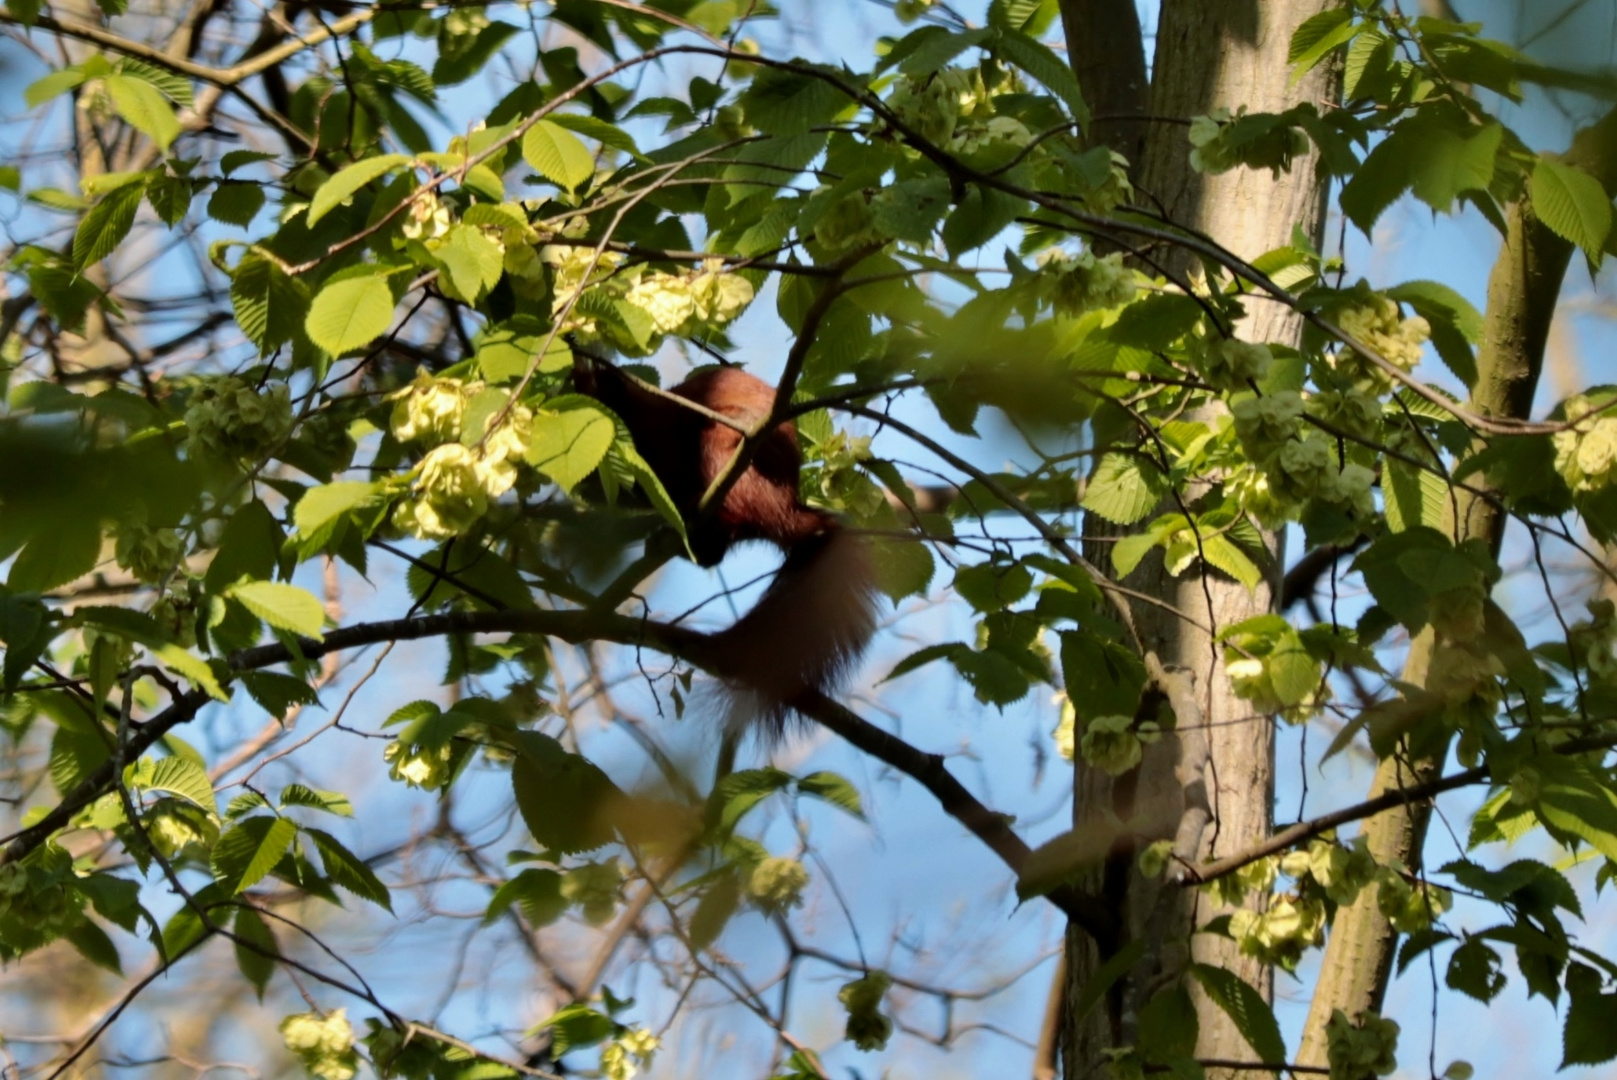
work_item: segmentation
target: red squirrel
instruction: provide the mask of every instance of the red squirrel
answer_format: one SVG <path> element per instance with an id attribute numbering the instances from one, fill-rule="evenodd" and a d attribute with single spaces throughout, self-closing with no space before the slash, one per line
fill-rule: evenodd
<path id="1" fill-rule="evenodd" d="M 794 423 L 785 420 L 760 437 L 748 468 L 734 482 L 717 511 L 703 517 L 697 513 L 702 496 L 732 458 L 743 437 L 740 432 L 649 390 L 610 364 L 580 354 L 574 370 L 576 387 L 617 413 L 687 523 L 691 551 L 700 566 L 717 566 L 733 543 L 748 540 L 773 541 L 787 556 L 760 601 L 731 627 L 715 635 L 715 668 L 730 692 L 728 724 L 757 732 L 766 743 L 782 738 L 794 716 L 791 701 L 806 690 L 834 690 L 861 655 L 875 630 L 877 586 L 867 544 L 829 512 L 805 505 L 798 493 L 802 459 Z M 776 388 L 736 367 L 716 367 L 692 376 L 669 392 L 750 427 L 770 416 Z"/>

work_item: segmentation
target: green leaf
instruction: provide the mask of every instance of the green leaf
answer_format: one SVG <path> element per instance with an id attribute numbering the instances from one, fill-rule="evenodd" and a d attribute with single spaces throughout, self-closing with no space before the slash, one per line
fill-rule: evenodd
<path id="1" fill-rule="evenodd" d="M 801 778 L 797 784 L 798 793 L 828 802 L 863 820 L 864 816 L 860 794 L 850 781 L 835 772 L 820 771 Z"/>
<path id="2" fill-rule="evenodd" d="M 1295 630 L 1288 626 L 1264 661 L 1277 698 L 1286 706 L 1300 705 L 1319 689 L 1321 678 L 1320 664 L 1306 649 Z"/>
<path id="3" fill-rule="evenodd" d="M 688 930 L 692 948 L 703 951 L 715 942 L 740 905 L 741 893 L 738 874 L 733 871 L 721 875 L 714 880 L 703 894 L 691 919 Z"/>
<path id="4" fill-rule="evenodd" d="M 537 121 L 522 137 L 522 158 L 542 177 L 569 191 L 575 190 L 594 175 L 595 166 L 594 157 L 576 135 L 549 119 Z"/>
<path id="5" fill-rule="evenodd" d="M 231 586 L 224 594 L 240 603 L 255 615 L 273 627 L 320 641 L 325 622 L 325 610 L 320 600 L 306 590 L 292 585 L 267 581 L 252 581 Z"/>
<path id="6" fill-rule="evenodd" d="M 103 83 L 116 113 L 133 127 L 152 138 L 160 149 L 166 150 L 179 134 L 181 129 L 172 107 L 164 95 L 147 82 L 128 76 L 115 74 L 106 76 Z"/>
<path id="7" fill-rule="evenodd" d="M 1552 835 L 1564 841 L 1575 839 L 1584 841 L 1609 859 L 1617 859 L 1617 794 L 1597 775 L 1580 763 L 1540 760 L 1534 764 L 1543 777 L 1535 809 L 1540 819 Z"/>
<path id="8" fill-rule="evenodd" d="M 105 736 L 90 729 L 75 730 L 59 726 L 52 737 L 47 766 L 47 770 L 58 793 L 64 795 L 73 790 L 95 770 L 105 763 L 110 756 Z"/>
<path id="9" fill-rule="evenodd" d="M 245 819 L 225 832 L 215 844 L 211 856 L 212 868 L 218 883 L 234 895 L 239 894 L 258 882 L 273 868 L 288 851 L 297 832 L 297 826 L 287 818 L 258 816 Z"/>
<path id="10" fill-rule="evenodd" d="M 313 828 L 305 828 L 304 833 L 310 837 L 319 853 L 326 875 L 339 887 L 392 913 L 390 892 L 369 866 L 327 832 Z"/>
<path id="11" fill-rule="evenodd" d="M 1388 526 L 1395 533 L 1416 526 L 1440 528 L 1452 496 L 1444 480 L 1432 472 L 1389 458 L 1383 465 L 1383 484 L 1385 500 L 1385 514 Z"/>
<path id="12" fill-rule="evenodd" d="M 956 258 L 991 241 L 1028 209 L 1027 201 L 996 189 L 973 185 L 945 219 L 941 232 L 942 238 L 951 257 Z"/>
<path id="13" fill-rule="evenodd" d="M 1286 1061 L 1286 1048 L 1272 1009 L 1259 992 L 1239 976 L 1223 968 L 1205 964 L 1191 964 L 1191 971 L 1202 985 L 1209 998 L 1223 1010 L 1260 1059 L 1266 1064 L 1277 1065 Z"/>
<path id="14" fill-rule="evenodd" d="M 1015 604 L 1025 597 L 1032 586 L 1032 574 L 1019 563 L 986 562 L 979 564 L 965 564 L 956 569 L 953 586 L 957 593 L 981 613 L 1002 610 Z"/>
<path id="15" fill-rule="evenodd" d="M 1061 633 L 1061 658 L 1064 683 L 1070 699 L 1082 703 L 1087 716 L 1115 715 L 1134 716 L 1146 679 L 1144 665 L 1133 652 L 1116 642 L 1107 640 L 1091 630 L 1083 629 Z"/>
<path id="16" fill-rule="evenodd" d="M 756 73 L 741 100 L 747 121 L 765 133 L 773 135 L 791 135 L 802 134 L 830 122 L 852 103 L 847 95 L 827 79 L 811 75 L 799 70 L 764 68 Z"/>
<path id="17" fill-rule="evenodd" d="M 121 960 L 116 945 L 103 929 L 92 921 L 85 919 L 67 931 L 64 936 L 79 954 L 92 963 L 116 975 L 122 975 Z"/>
<path id="18" fill-rule="evenodd" d="M 441 244 L 432 252 L 445 273 L 439 278 L 447 295 L 473 305 L 498 283 L 503 272 L 504 251 L 502 247 L 480 228 L 458 223 L 451 228 Z"/>
<path id="19" fill-rule="evenodd" d="M 207 209 L 208 216 L 223 223 L 246 228 L 264 206 L 266 199 L 264 188 L 261 184 L 250 182 L 221 181 L 210 198 Z"/>
<path id="20" fill-rule="evenodd" d="M 282 789 L 280 796 L 280 807 L 284 809 L 291 806 L 309 807 L 345 817 L 353 817 L 353 808 L 349 799 L 341 793 L 311 788 L 299 783 L 291 783 Z"/>
<path id="21" fill-rule="evenodd" d="M 302 679 L 276 672 L 257 671 L 241 673 L 240 679 L 255 702 L 278 719 L 285 719 L 292 706 L 318 703 L 318 693 Z"/>
<path id="22" fill-rule="evenodd" d="M 1104 331 L 1105 339 L 1123 345 L 1154 351 L 1164 349 L 1193 330 L 1205 315 L 1204 307 L 1193 297 L 1175 293 L 1157 293 L 1146 295 L 1125 307 L 1114 324 Z"/>
<path id="23" fill-rule="evenodd" d="M 340 516 L 354 510 L 371 506 L 377 502 L 381 491 L 380 483 L 361 481 L 339 481 L 307 490 L 294 507 L 293 520 L 299 535 L 307 539 Z"/>
<path id="24" fill-rule="evenodd" d="M 1085 980 L 1081 991 L 1072 1007 L 1070 1022 L 1076 1025 L 1082 1022 L 1104 998 L 1107 991 L 1136 965 L 1143 956 L 1148 943 L 1145 938 L 1136 937 L 1129 941 Z"/>
<path id="25" fill-rule="evenodd" d="M 234 947 L 238 968 L 242 974 L 253 987 L 260 1001 L 276 967 L 275 957 L 279 955 L 278 945 L 270 928 L 260 913 L 248 904 L 237 907 L 232 929 L 235 937 Z"/>
<path id="26" fill-rule="evenodd" d="M 1040 82 L 1063 102 L 1080 129 L 1087 131 L 1089 127 L 1090 113 L 1078 80 L 1070 64 L 1060 58 L 1051 50 L 1040 42 L 1016 30 L 1000 30 L 994 48 L 1000 56 Z"/>
<path id="27" fill-rule="evenodd" d="M 981 45 L 994 37 L 993 29 L 983 28 L 959 32 L 951 32 L 940 26 L 922 27 L 905 38 L 883 60 L 883 68 L 898 63 L 900 72 L 914 79 L 922 79 L 938 71 L 968 49 Z"/>
<path id="28" fill-rule="evenodd" d="M 541 410 L 534 417 L 527 461 L 548 476 L 565 491 L 569 492 L 598 467 L 616 438 L 616 426 L 611 417 L 591 404 L 581 403 L 561 411 Z"/>
<path id="29" fill-rule="evenodd" d="M 1163 538 L 1155 529 L 1118 538 L 1112 545 L 1111 557 L 1115 572 L 1120 577 L 1125 577 L 1131 574 L 1148 553 L 1162 543 Z"/>
<path id="30" fill-rule="evenodd" d="M 194 104 L 194 96 L 187 78 L 170 70 L 130 57 L 123 57 L 116 62 L 117 73 L 137 79 L 154 87 L 175 104 L 182 108 L 188 108 Z M 114 0 L 119 15 L 128 7 L 126 0 Z M 102 3 L 103 10 L 107 10 L 108 4 Z"/>
<path id="31" fill-rule="evenodd" d="M 221 155 L 219 162 L 220 171 L 225 176 L 230 176 L 238 169 L 257 162 L 274 161 L 278 155 L 269 152 L 249 150 L 232 150 Z"/>
<path id="32" fill-rule="evenodd" d="M 24 101 L 29 108 L 34 108 L 83 84 L 86 74 L 76 66 L 52 72 L 30 84 L 24 91 Z"/>
<path id="33" fill-rule="evenodd" d="M 217 926 L 222 919 L 221 907 L 231 894 L 216 884 L 210 884 L 192 894 L 191 902 L 183 904 L 163 927 L 161 938 L 161 953 L 171 965 L 212 932 L 210 925 Z"/>
<path id="34" fill-rule="evenodd" d="M 718 781 L 708 799 L 708 812 L 711 823 L 723 833 L 731 832 L 746 813 L 773 794 L 785 789 L 792 781 L 791 774 L 771 767 L 740 770 L 729 774 Z"/>
<path id="35" fill-rule="evenodd" d="M 212 697 L 220 701 L 229 701 L 230 696 L 221 685 L 208 662 L 188 651 L 178 644 L 171 643 L 154 650 L 153 655 L 163 664 L 195 685 L 200 687 Z"/>
<path id="36" fill-rule="evenodd" d="M 1140 1011 L 1137 1030 L 1138 1045 L 1147 1062 L 1166 1063 L 1193 1057 L 1199 1030 L 1199 1020 L 1188 986 L 1181 982 L 1159 989 Z"/>
<path id="37" fill-rule="evenodd" d="M 1140 521 L 1149 515 L 1167 493 L 1168 487 L 1165 479 L 1157 468 L 1140 455 L 1112 452 L 1103 456 L 1090 480 L 1080 506 L 1115 524 L 1126 525 Z"/>
<path id="38" fill-rule="evenodd" d="M 563 1007 L 536 1027 L 536 1031 L 548 1030 L 552 1032 L 553 1053 L 559 1057 L 570 1049 L 585 1048 L 595 1045 L 612 1036 L 616 1026 L 612 1018 L 582 1003 L 575 1003 Z"/>
<path id="39" fill-rule="evenodd" d="M 12 591 L 20 593 L 44 593 L 77 579 L 94 569 L 100 557 L 102 538 L 100 525 L 93 519 L 75 518 L 63 523 L 59 528 L 37 536 L 24 547 L 13 563 L 6 583 Z"/>
<path id="40" fill-rule="evenodd" d="M 181 757 L 170 757 L 158 760 L 153 764 L 148 775 L 140 781 L 140 786 L 148 792 L 161 791 L 180 796 L 211 813 L 217 811 L 214 789 L 204 767 L 193 759 Z"/>
<path id="41" fill-rule="evenodd" d="M 215 556 L 203 579 L 209 592 L 219 593 L 244 576 L 256 579 L 268 578 L 275 572 L 283 537 L 278 522 L 263 502 L 255 499 L 241 506 L 229 517 L 220 536 Z"/>
<path id="42" fill-rule="evenodd" d="M 643 157 L 633 138 L 619 127 L 593 116 L 561 113 L 553 113 L 546 118 L 548 122 L 593 139 L 607 146 L 624 151 L 637 158 Z"/>
<path id="43" fill-rule="evenodd" d="M 1593 970 L 1581 965 L 1573 965 L 1566 978 L 1570 999 L 1563 1034 L 1563 1059 L 1559 1068 L 1564 1069 L 1573 1065 L 1598 1065 L 1617 1057 L 1617 993 L 1601 993 L 1600 978 Z"/>
<path id="44" fill-rule="evenodd" d="M 73 244 L 73 258 L 75 266 L 86 267 L 107 257 L 130 232 L 145 189 L 145 183 L 128 183 L 111 190 L 88 211 L 76 231 Z"/>
<path id="45" fill-rule="evenodd" d="M 512 768 L 512 782 L 519 810 L 534 839 L 544 847 L 562 854 L 574 854 L 598 848 L 613 840 L 615 832 L 609 810 L 621 793 L 601 769 L 581 756 L 567 752 L 555 739 L 535 732 L 523 732 L 518 735 L 519 754 Z"/>
<path id="46" fill-rule="evenodd" d="M 895 603 L 911 595 L 924 595 L 936 572 L 936 562 L 930 548 L 923 542 L 892 538 L 883 538 L 871 546 L 870 554 L 879 588 Z"/>
<path id="47" fill-rule="evenodd" d="M 1254 590 L 1263 580 L 1263 572 L 1247 553 L 1226 535 L 1220 534 L 1203 534 L 1200 541 L 1200 552 L 1207 563 L 1232 577 L 1250 590 Z"/>
<path id="48" fill-rule="evenodd" d="M 1504 130 L 1501 124 L 1489 123 L 1464 134 L 1448 126 L 1434 123 L 1422 126 L 1420 149 L 1412 184 L 1415 195 L 1438 212 L 1449 212 L 1456 196 L 1467 192 L 1484 193 L 1492 183 Z"/>
<path id="49" fill-rule="evenodd" d="M 262 356 L 299 337 L 309 312 L 310 298 L 308 288 L 301 279 L 288 275 L 275 260 L 253 249 L 241 257 L 231 276 L 230 294 L 237 321 L 244 333 L 259 349 Z"/>
<path id="50" fill-rule="evenodd" d="M 557 921 L 568 910 L 569 902 L 561 893 L 562 875 L 553 870 L 530 867 L 500 885 L 490 900 L 484 919 L 485 924 L 493 921 L 514 903 L 519 904 L 524 917 L 533 928 L 541 928 Z"/>
<path id="51" fill-rule="evenodd" d="M 412 159 L 404 154 L 384 154 L 363 159 L 342 169 L 323 183 L 316 191 L 306 213 L 307 224 L 312 226 L 371 182 L 393 170 L 408 165 Z"/>
<path id="52" fill-rule="evenodd" d="M 310 339 L 330 356 L 335 357 L 368 344 L 384 333 L 393 320 L 394 298 L 386 277 L 378 273 L 330 282 L 323 287 L 312 303 L 304 326 Z"/>
<path id="53" fill-rule="evenodd" d="M 1288 62 L 1295 67 L 1293 77 L 1294 81 L 1312 69 L 1332 50 L 1350 39 L 1357 30 L 1352 21 L 1352 9 L 1348 5 L 1319 12 L 1303 21 L 1294 31 L 1289 45 Z"/>
<path id="54" fill-rule="evenodd" d="M 1534 211 L 1541 221 L 1561 237 L 1578 246 L 1595 265 L 1599 264 L 1612 223 L 1611 197 L 1594 177 L 1578 168 L 1548 157 L 1541 157 L 1535 166 L 1530 180 L 1530 193 Z"/>

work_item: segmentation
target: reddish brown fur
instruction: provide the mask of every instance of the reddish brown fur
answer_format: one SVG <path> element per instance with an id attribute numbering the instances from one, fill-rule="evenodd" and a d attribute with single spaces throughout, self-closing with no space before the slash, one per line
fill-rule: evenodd
<path id="1" fill-rule="evenodd" d="M 794 424 L 785 420 L 760 439 L 748 468 L 735 482 L 705 529 L 692 529 L 691 547 L 702 566 L 717 565 L 732 542 L 753 539 L 772 541 L 788 554 L 785 562 L 759 603 L 732 627 L 716 636 L 717 668 L 731 690 L 730 723 L 752 725 L 768 740 L 780 736 L 792 714 L 790 700 L 809 689 L 832 689 L 847 673 L 874 633 L 876 585 L 864 541 L 842 530 L 834 515 L 803 504 L 797 490 L 802 461 Z M 728 465 L 743 437 L 739 432 L 638 387 L 609 364 L 581 363 L 575 373 L 578 386 L 617 412 L 689 524 L 695 524 L 702 494 Z M 750 426 L 771 414 L 776 388 L 736 368 L 721 367 L 697 374 L 671 392 Z"/>

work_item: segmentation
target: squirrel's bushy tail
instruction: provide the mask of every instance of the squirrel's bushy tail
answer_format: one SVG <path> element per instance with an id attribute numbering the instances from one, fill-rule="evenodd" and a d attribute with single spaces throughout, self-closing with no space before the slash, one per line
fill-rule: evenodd
<path id="1" fill-rule="evenodd" d="M 780 740 L 797 717 L 791 701 L 806 690 L 836 691 L 866 648 L 876 629 L 878 588 L 868 543 L 828 516 L 819 534 L 799 540 L 788 551 L 785 563 L 756 605 L 714 640 L 716 664 L 728 691 L 727 725 L 733 730 L 754 731 L 766 744 Z"/>

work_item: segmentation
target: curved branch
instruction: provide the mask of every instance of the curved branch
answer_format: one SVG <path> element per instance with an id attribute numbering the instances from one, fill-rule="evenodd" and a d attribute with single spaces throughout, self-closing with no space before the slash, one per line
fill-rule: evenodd
<path id="1" fill-rule="evenodd" d="M 362 624 L 331 631 L 320 640 L 300 639 L 291 646 L 280 641 L 236 651 L 225 661 L 233 675 L 258 670 L 297 659 L 314 660 L 334 652 L 372 644 L 460 634 L 489 633 L 535 633 L 574 643 L 597 640 L 651 649 L 691 663 L 722 678 L 745 680 L 746 673 L 724 668 L 709 635 L 677 626 L 603 611 L 504 610 L 448 613 Z M 941 807 L 977 837 L 1012 871 L 1019 874 L 1030 853 L 1027 843 L 1011 829 L 1011 818 L 986 807 L 948 771 L 941 756 L 927 753 L 862 718 L 817 690 L 793 699 L 792 706 L 856 747 L 916 780 L 936 797 Z M 15 834 L 0 855 L 0 866 L 16 862 L 41 846 L 52 834 L 69 825 L 75 814 L 115 787 L 117 768 L 110 760 L 94 770 L 37 823 Z M 177 697 L 166 709 L 130 732 L 124 751 L 125 760 L 135 760 L 175 728 L 191 720 L 213 699 L 203 690 L 192 690 Z M 1099 936 L 1113 932 L 1115 920 L 1099 903 L 1068 890 L 1057 890 L 1046 897 L 1083 928 Z"/>

